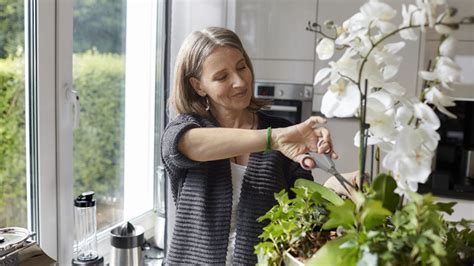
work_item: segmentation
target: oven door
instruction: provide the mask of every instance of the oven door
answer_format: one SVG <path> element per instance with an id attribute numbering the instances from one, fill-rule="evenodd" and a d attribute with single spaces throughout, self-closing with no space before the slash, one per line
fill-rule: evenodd
<path id="1" fill-rule="evenodd" d="M 283 100 L 275 99 L 269 107 L 269 109 L 265 109 L 261 111 L 270 115 L 284 118 L 288 120 L 293 124 L 297 124 L 301 122 L 302 118 L 302 101 L 298 100 Z"/>

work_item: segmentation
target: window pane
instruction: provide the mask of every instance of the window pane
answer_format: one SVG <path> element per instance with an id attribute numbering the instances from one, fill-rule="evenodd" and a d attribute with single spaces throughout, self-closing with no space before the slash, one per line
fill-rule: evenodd
<path id="1" fill-rule="evenodd" d="M 0 7 L 0 227 L 14 226 L 27 227 L 26 155 L 25 142 L 25 111 L 24 64 L 24 14 L 24 1 L 10 0 L 0 0 Z"/>
<path id="2" fill-rule="evenodd" d="M 77 197 L 81 192 L 93 190 L 96 194 L 98 231 L 153 209 L 153 164 L 145 163 L 153 160 L 153 142 L 148 141 L 148 136 L 153 133 L 153 109 L 148 107 L 154 103 L 154 97 L 148 97 L 149 93 L 154 92 L 154 82 L 147 81 L 143 84 L 139 84 L 141 74 L 152 71 L 154 66 L 143 61 L 138 53 L 147 52 L 147 39 L 151 36 L 146 32 L 136 38 L 135 34 L 149 25 L 140 21 L 139 28 L 134 28 L 135 22 L 145 16 L 134 17 L 131 12 L 148 1 L 88 0 L 74 0 L 74 42 L 73 71 L 74 87 L 80 97 L 80 118 L 79 125 L 74 132 L 74 193 Z M 146 57 L 153 58 L 149 53 Z M 142 42 L 139 38 L 146 38 Z"/>

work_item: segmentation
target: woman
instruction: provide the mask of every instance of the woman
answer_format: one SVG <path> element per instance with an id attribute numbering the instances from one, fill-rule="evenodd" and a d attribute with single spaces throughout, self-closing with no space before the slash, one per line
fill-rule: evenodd
<path id="1" fill-rule="evenodd" d="M 311 172 L 303 170 L 299 164 L 304 154 L 311 150 L 321 153 L 331 153 L 332 158 L 338 158 L 332 147 L 329 130 L 317 126 L 325 123 L 325 118 L 311 117 L 302 123 L 293 126 L 286 120 L 258 112 L 266 104 L 253 97 L 254 75 L 251 62 L 237 35 L 231 31 L 223 28 L 211 27 L 193 33 L 186 38 L 177 57 L 173 88 L 169 104 L 179 114 L 165 129 L 162 139 L 162 152 L 164 165 L 170 180 L 171 188 L 176 205 L 176 221 L 167 258 L 168 264 L 255 264 L 257 259 L 253 252 L 264 224 L 257 222 L 257 218 L 263 215 L 275 204 L 274 193 L 284 189 L 289 190 L 297 178 L 312 179 Z M 316 166 L 310 158 L 305 165 Z"/>

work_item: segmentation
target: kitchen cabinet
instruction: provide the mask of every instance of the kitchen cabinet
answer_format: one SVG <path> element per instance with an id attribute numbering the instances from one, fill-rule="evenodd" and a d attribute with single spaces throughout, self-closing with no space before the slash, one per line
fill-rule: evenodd
<path id="1" fill-rule="evenodd" d="M 180 47 L 184 39 L 193 31 L 202 29 L 209 26 L 217 26 L 226 27 L 226 1 L 218 0 L 202 0 L 198 1 L 182 0 L 173 0 L 171 3 L 172 6 L 171 11 L 172 22 L 171 23 L 171 44 L 170 49 L 171 69 L 174 69 L 175 60 Z"/>
<path id="2" fill-rule="evenodd" d="M 315 21 L 317 12 L 317 0 L 266 0 L 260 1 L 254 0 L 238 1 L 229 1 L 227 26 L 234 30 L 240 37 L 254 65 L 256 80 L 273 80 L 312 84 L 314 70 L 315 46 L 315 35 L 305 30 L 308 20 Z"/>

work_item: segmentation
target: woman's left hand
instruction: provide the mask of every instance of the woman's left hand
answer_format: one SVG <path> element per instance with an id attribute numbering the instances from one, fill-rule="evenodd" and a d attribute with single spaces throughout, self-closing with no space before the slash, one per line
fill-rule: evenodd
<path id="1" fill-rule="evenodd" d="M 324 184 L 324 186 L 331 189 L 338 194 L 347 196 L 348 197 L 352 199 L 352 196 L 356 194 L 352 193 L 355 192 L 355 187 L 357 187 L 360 181 L 360 176 L 359 171 L 353 171 L 355 172 L 345 173 L 341 173 L 342 176 L 354 186 L 354 187 L 353 187 L 347 186 L 350 192 L 350 193 L 345 189 L 337 179 L 335 176 L 331 176 Z"/>

